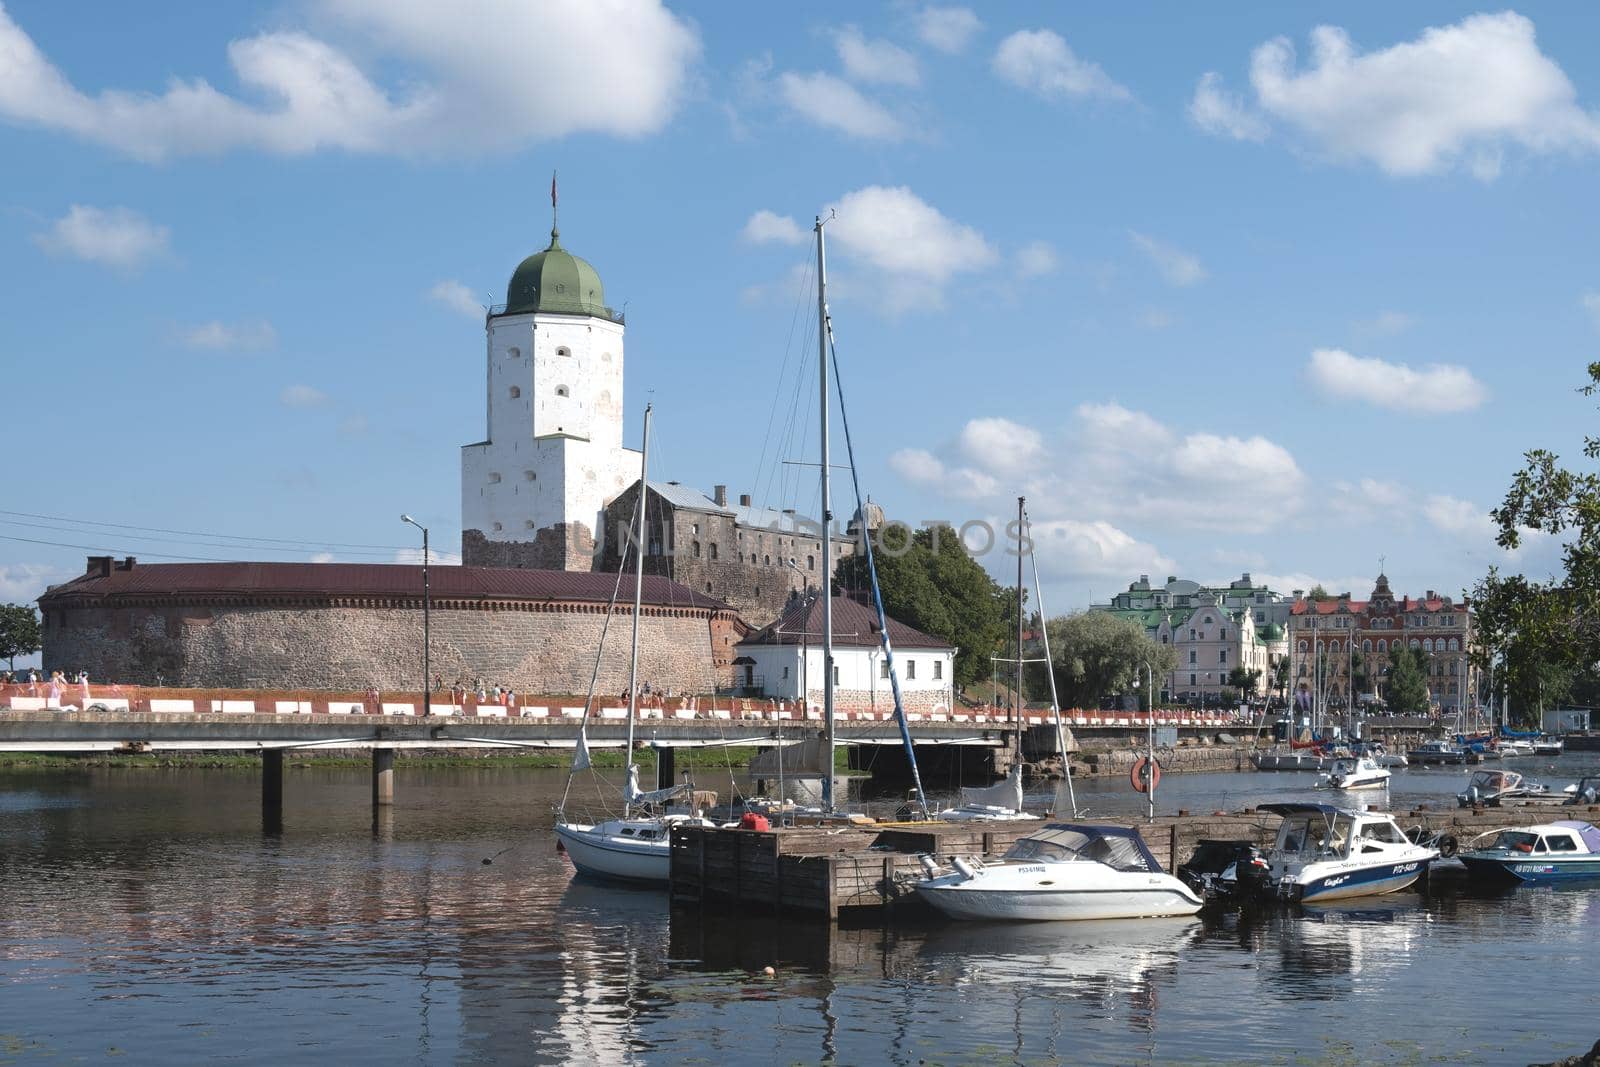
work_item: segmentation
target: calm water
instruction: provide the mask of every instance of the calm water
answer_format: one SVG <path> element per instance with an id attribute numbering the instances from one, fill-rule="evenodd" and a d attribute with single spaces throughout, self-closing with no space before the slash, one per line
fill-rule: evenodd
<path id="1" fill-rule="evenodd" d="M 1600 890 L 1524 891 L 1485 898 L 1444 891 L 1305 915 L 1014 927 L 920 924 L 854 930 L 786 920 L 671 915 L 661 894 L 574 883 L 550 833 L 550 808 L 564 775 L 515 769 L 400 769 L 395 810 L 374 829 L 364 771 L 289 770 L 283 834 L 262 835 L 255 776 L 223 770 L 0 774 L 0 1061 L 297 1062 L 894 1063 L 1530 1062 L 1586 1050 L 1600 1034 Z M 1161 807 L 1231 808 L 1304 790 L 1310 775 L 1168 776 Z M 1463 786 L 1460 770 L 1401 773 L 1393 792 L 1397 801 L 1447 796 Z M 1138 810 L 1139 799 L 1118 781 L 1083 785 L 1080 799 L 1099 813 Z M 1524 768 L 1563 785 L 1589 764 L 1572 755 Z"/>

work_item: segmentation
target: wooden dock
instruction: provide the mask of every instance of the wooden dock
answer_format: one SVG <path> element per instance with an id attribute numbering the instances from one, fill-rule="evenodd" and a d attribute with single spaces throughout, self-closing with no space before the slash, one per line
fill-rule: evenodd
<path id="1" fill-rule="evenodd" d="M 977 823 L 932 822 L 774 828 L 770 831 L 674 826 L 671 839 L 671 899 L 675 905 L 803 914 L 835 918 L 848 911 L 865 916 L 915 903 L 912 885 L 926 876 L 919 857 L 926 853 L 945 866 L 957 856 L 996 860 L 1017 840 L 1047 824 L 1038 820 Z M 1169 872 L 1188 859 L 1201 839 L 1241 839 L 1269 845 L 1279 824 L 1275 815 L 1251 812 L 1159 815 L 1153 823 L 1130 817 L 1104 817 L 1081 821 L 1136 828 L 1158 862 Z M 1600 807 L 1561 807 L 1546 803 L 1514 803 L 1497 809 L 1422 808 L 1394 813 L 1399 826 L 1451 833 L 1464 846 L 1473 836 L 1502 827 L 1570 819 L 1600 821 Z"/>

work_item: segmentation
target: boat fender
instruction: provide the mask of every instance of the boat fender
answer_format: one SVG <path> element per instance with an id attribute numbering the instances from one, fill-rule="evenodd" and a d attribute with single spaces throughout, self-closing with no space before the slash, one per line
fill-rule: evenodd
<path id="1" fill-rule="evenodd" d="M 929 878 L 938 877 L 940 868 L 932 856 L 925 854 L 921 854 L 918 858 L 920 864 Z"/>
<path id="2" fill-rule="evenodd" d="M 770 831 L 770 821 L 763 815 L 756 812 L 746 812 L 740 820 L 739 829 L 762 832 Z"/>
<path id="3" fill-rule="evenodd" d="M 1141 794 L 1154 789 L 1159 785 L 1161 774 L 1160 764 L 1154 758 L 1140 757 L 1133 765 L 1130 772 L 1130 781 L 1134 789 Z"/>
<path id="4" fill-rule="evenodd" d="M 959 857 L 955 857 L 952 861 L 952 865 L 958 873 L 968 880 L 975 878 L 976 872 L 966 859 Z"/>

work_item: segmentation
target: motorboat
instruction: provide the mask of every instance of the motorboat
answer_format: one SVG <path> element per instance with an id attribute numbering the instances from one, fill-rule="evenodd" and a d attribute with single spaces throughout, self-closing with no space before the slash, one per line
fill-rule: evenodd
<path id="1" fill-rule="evenodd" d="M 1564 739 L 1559 737 L 1543 736 L 1532 741 L 1533 748 L 1536 755 L 1560 755 L 1564 750 Z"/>
<path id="2" fill-rule="evenodd" d="M 1405 752 L 1389 752 L 1383 744 L 1376 742 L 1371 742 L 1352 748 L 1353 755 L 1370 757 L 1379 767 L 1391 769 L 1403 769 L 1410 765 Z"/>
<path id="3" fill-rule="evenodd" d="M 1424 766 L 1431 765 L 1461 765 L 1469 761 L 1466 750 L 1448 741 L 1442 740 L 1429 740 L 1408 751 L 1407 756 L 1411 763 Z"/>
<path id="4" fill-rule="evenodd" d="M 1585 821 L 1560 821 L 1552 823 L 1497 830 L 1488 845 L 1462 851 L 1459 857 L 1467 870 L 1469 878 L 1487 883 L 1504 885 L 1537 884 L 1600 877 L 1600 830 Z"/>
<path id="5" fill-rule="evenodd" d="M 1308 903 L 1396 892 L 1411 886 L 1440 854 L 1437 849 L 1412 843 L 1388 813 L 1358 811 L 1323 804 L 1286 803 L 1259 806 L 1256 810 L 1279 815 L 1283 819 L 1267 857 L 1269 882 L 1280 898 Z"/>
<path id="6" fill-rule="evenodd" d="M 1256 752 L 1251 755 L 1251 761 L 1258 771 L 1321 771 L 1327 767 L 1330 760 L 1321 750 L 1313 748 L 1294 748 L 1287 746 L 1280 746 L 1276 748 Z"/>
<path id="7" fill-rule="evenodd" d="M 1364 756 L 1336 759 L 1325 776 L 1318 781 L 1318 787 L 1339 790 L 1382 789 L 1388 786 L 1391 775 L 1390 771 L 1378 765 L 1373 758 Z"/>
<path id="8" fill-rule="evenodd" d="M 1496 769 L 1475 771 L 1466 789 L 1458 795 L 1458 806 L 1465 808 L 1481 806 L 1501 806 L 1503 801 L 1514 798 L 1543 795 L 1549 792 L 1548 787 L 1540 783 L 1527 780 L 1518 772 Z"/>
<path id="9" fill-rule="evenodd" d="M 1015 762 L 1005 780 L 987 787 L 961 789 L 961 805 L 938 812 L 936 818 L 946 821 L 961 822 L 973 822 L 1035 820 L 1041 817 L 1023 811 L 1024 792 L 1022 782 L 1022 765 Z"/>
<path id="10" fill-rule="evenodd" d="M 1261 850 L 1254 841 L 1246 839 L 1201 839 L 1190 859 L 1176 868 L 1176 875 L 1207 902 L 1248 902 L 1269 896 L 1269 865 Z"/>
<path id="11" fill-rule="evenodd" d="M 1562 802 L 1563 806 L 1586 806 L 1600 804 L 1600 776 L 1583 776 L 1576 784 L 1568 786 L 1564 791 L 1565 797 Z"/>
<path id="12" fill-rule="evenodd" d="M 1536 755 L 1536 747 L 1532 741 L 1510 738 L 1500 738 L 1495 746 L 1502 758 L 1530 757 Z"/>
<path id="13" fill-rule="evenodd" d="M 1052 822 L 1015 842 L 999 862 L 987 865 L 956 857 L 951 873 L 943 873 L 931 856 L 922 857 L 931 877 L 915 884 L 916 895 L 950 918 L 976 920 L 1088 920 L 1193 915 L 1203 906 L 1202 898 L 1181 880 L 1164 872 L 1136 830 L 1115 826 Z"/>

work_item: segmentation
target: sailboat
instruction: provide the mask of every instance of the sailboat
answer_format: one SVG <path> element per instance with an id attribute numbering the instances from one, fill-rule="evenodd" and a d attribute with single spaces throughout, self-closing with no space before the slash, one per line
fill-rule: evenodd
<path id="1" fill-rule="evenodd" d="M 651 814 L 659 806 L 682 794 L 686 787 L 680 783 L 649 791 L 640 790 L 638 766 L 632 762 L 638 691 L 638 652 L 643 576 L 651 405 L 646 406 L 641 457 L 640 495 L 636 510 L 632 631 L 629 672 L 626 749 L 628 763 L 622 798 L 622 817 L 590 824 L 568 821 L 565 816 L 565 796 L 554 830 L 578 872 L 592 877 L 662 886 L 669 883 L 671 826 L 687 822 L 710 827 L 710 821 L 688 814 Z M 594 686 L 592 681 L 568 779 L 591 766 L 586 733 Z"/>
<path id="2" fill-rule="evenodd" d="M 938 812 L 937 818 L 947 821 L 1000 821 L 1031 820 L 1039 817 L 1023 811 L 1024 795 L 1022 780 L 1023 694 L 1023 627 L 1024 623 L 1023 548 L 1026 526 L 1025 497 L 1018 497 L 1018 570 L 1016 591 L 1018 619 L 1015 700 L 1017 711 L 1016 749 L 1009 773 L 1002 781 L 987 787 L 962 788 L 960 805 Z M 1065 735 L 1050 657 L 1036 558 L 1030 550 L 1029 556 L 1033 557 L 1036 592 L 1038 596 L 1040 624 L 1051 691 L 1051 705 L 1058 747 L 1066 775 L 1058 791 L 1056 809 L 1076 813 Z"/>

